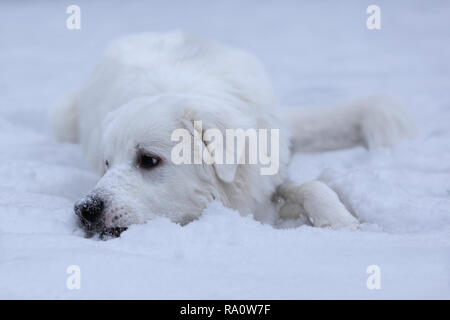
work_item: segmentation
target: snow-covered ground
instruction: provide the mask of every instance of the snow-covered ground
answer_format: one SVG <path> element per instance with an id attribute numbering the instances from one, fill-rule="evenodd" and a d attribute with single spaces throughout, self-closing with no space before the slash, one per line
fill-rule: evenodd
<path id="1" fill-rule="evenodd" d="M 450 3 L 446 1 L 347 1 L 311 2 L 287 1 L 176 1 L 147 2 L 122 1 L 77 1 L 1 1 L 0 11 L 0 298 L 262 298 L 450 298 Z M 403 142 L 389 150 L 369 152 L 361 148 L 315 155 L 296 155 L 290 168 L 291 178 L 302 182 L 320 176 L 338 191 L 364 223 L 359 231 L 338 231 L 307 227 L 279 229 L 257 223 L 215 203 L 206 209 L 203 218 L 182 228 L 163 219 L 132 227 L 119 238 L 107 241 L 86 239 L 76 227 L 72 204 L 95 185 L 97 179 L 77 145 L 58 145 L 51 136 L 47 118 L 48 109 L 65 93 L 80 85 L 88 75 L 109 40 L 125 33 L 174 29 L 192 31 L 253 52 L 264 61 L 283 106 L 325 105 L 374 93 L 389 93 L 401 99 L 418 123 L 420 134 L 416 140 Z M 382 30 L 370 32 L 366 27 L 366 8 L 370 3 L 381 6 Z M 81 8 L 82 30 L 66 30 L 66 6 L 77 3 Z M 81 290 L 69 290 L 66 286 L 68 265 L 79 265 L 81 272 Z M 381 272 L 381 290 L 369 290 L 366 285 L 368 265 L 379 265 Z"/>

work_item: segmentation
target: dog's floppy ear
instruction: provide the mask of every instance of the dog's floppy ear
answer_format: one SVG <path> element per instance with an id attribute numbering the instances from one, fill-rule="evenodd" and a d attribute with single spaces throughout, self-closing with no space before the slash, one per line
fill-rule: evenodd
<path id="1" fill-rule="evenodd" d="M 194 155 L 197 148 L 197 154 L 203 155 L 203 149 L 207 159 L 200 159 L 204 165 L 212 165 L 217 176 L 222 182 L 230 183 L 234 181 L 238 167 L 238 163 L 234 156 L 235 150 L 228 150 L 226 143 L 226 129 L 235 129 L 248 127 L 248 125 L 244 125 L 243 121 L 237 121 L 230 116 L 230 114 L 222 113 L 199 112 L 191 108 L 186 108 L 184 112 L 182 119 L 183 126 L 189 131 L 194 138 Z M 216 143 L 219 134 L 222 138 L 222 150 L 218 150 Z M 226 163 L 227 153 L 233 153 L 227 156 L 229 157 L 236 160 L 229 164 Z M 237 155 L 245 154 L 245 150 L 236 150 Z M 218 153 L 222 161 L 217 161 L 217 151 L 223 151 Z M 210 132 L 215 132 L 211 137 Z"/>

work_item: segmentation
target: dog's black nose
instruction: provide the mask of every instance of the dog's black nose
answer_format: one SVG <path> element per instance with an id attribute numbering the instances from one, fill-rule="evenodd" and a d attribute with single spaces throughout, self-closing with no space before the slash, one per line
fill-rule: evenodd
<path id="1" fill-rule="evenodd" d="M 104 201 L 98 196 L 91 196 L 86 199 L 76 204 L 74 208 L 76 215 L 86 220 L 91 223 L 95 222 L 99 219 L 102 214 L 104 207 Z"/>

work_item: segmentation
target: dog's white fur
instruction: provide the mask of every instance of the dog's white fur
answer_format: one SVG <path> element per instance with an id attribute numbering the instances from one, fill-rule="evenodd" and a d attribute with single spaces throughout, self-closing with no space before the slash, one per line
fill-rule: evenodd
<path id="1" fill-rule="evenodd" d="M 321 182 L 315 181 L 300 186 L 287 180 L 286 171 L 292 151 L 317 151 L 363 145 L 372 148 L 392 145 L 393 141 L 411 134 L 411 122 L 395 101 L 373 97 L 330 109 L 279 109 L 272 89 L 261 63 L 253 56 L 245 52 L 180 32 L 164 33 L 143 33 L 122 38 L 112 44 L 85 86 L 56 107 L 53 112 L 53 122 L 58 140 L 81 144 L 89 158 L 103 176 L 91 194 L 101 195 L 106 201 L 104 221 L 106 227 L 121 227 L 144 222 L 156 216 L 165 216 L 175 222 L 183 224 L 199 217 L 207 204 L 216 199 L 244 214 L 253 214 L 258 221 L 273 223 L 280 217 L 295 218 L 302 214 L 307 216 L 312 225 L 337 227 L 357 225 L 357 221 L 343 206 L 334 192 Z M 202 120 L 204 128 L 217 128 L 223 131 L 228 128 L 280 129 L 280 169 L 278 175 L 260 176 L 259 165 L 175 165 L 170 160 L 171 149 L 177 143 L 170 140 L 172 130 L 183 127 L 193 132 L 193 120 Z M 163 159 L 161 165 L 149 171 L 140 170 L 134 164 L 136 152 L 140 147 Z M 107 159 L 110 168 L 104 167 Z"/>

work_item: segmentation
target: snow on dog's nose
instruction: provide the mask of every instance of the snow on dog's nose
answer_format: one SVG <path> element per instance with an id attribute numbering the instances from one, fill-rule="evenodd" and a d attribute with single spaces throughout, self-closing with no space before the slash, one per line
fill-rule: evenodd
<path id="1" fill-rule="evenodd" d="M 95 224 L 99 219 L 102 215 L 104 208 L 104 202 L 98 195 L 90 196 L 75 204 L 74 210 L 76 215 L 80 217 L 85 222 L 89 224 Z"/>
<path id="2" fill-rule="evenodd" d="M 98 193 L 92 193 L 76 203 L 74 207 L 75 214 L 79 217 L 79 221 L 86 234 L 89 238 L 97 234 L 100 236 L 100 239 L 108 239 L 112 237 L 119 237 L 121 233 L 127 229 L 126 227 L 113 227 L 105 225 L 105 220 L 108 202 L 105 198 L 104 194 L 99 195 Z"/>

